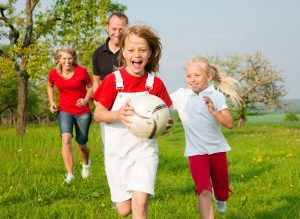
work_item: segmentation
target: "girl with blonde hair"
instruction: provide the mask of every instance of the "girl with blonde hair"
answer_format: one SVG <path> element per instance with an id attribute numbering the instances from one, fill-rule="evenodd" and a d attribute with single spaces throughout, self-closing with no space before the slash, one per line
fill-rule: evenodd
<path id="1" fill-rule="evenodd" d="M 198 196 L 198 207 L 199 213 L 202 219 L 214 219 L 214 210 L 211 199 L 213 192 L 218 212 L 226 212 L 226 201 L 229 197 L 229 183 L 228 168 L 226 152 L 231 149 L 221 131 L 221 125 L 229 129 L 233 128 L 233 120 L 226 103 L 224 93 L 230 97 L 234 104 L 238 104 L 242 101 L 238 94 L 237 88 L 239 84 L 238 81 L 219 72 L 216 66 L 210 64 L 206 58 L 200 56 L 196 56 L 186 63 L 186 78 L 187 88 L 181 88 L 170 95 L 173 103 L 173 109 L 177 110 L 185 131 L 186 142 L 185 155 L 189 160 L 190 171 L 196 186 L 195 192 Z M 210 82 L 214 82 L 217 87 L 217 91 L 215 88 Z"/>

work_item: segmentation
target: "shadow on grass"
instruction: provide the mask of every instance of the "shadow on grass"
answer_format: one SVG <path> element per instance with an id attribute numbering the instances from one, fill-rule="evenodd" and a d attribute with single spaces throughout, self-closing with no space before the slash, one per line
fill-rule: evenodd
<path id="1" fill-rule="evenodd" d="M 288 195 L 286 196 L 282 196 L 281 199 L 282 202 L 285 203 L 277 207 L 272 206 L 270 202 L 270 209 L 266 209 L 259 211 L 253 209 L 249 207 L 248 206 L 248 202 L 251 200 L 246 199 L 238 211 L 238 213 L 230 213 L 226 215 L 226 218 L 239 219 L 249 218 L 262 219 L 272 219 L 293 218 L 300 218 L 300 213 L 299 209 L 300 209 L 299 197 L 294 195 Z"/>
<path id="2" fill-rule="evenodd" d="M 300 215 L 300 205 L 299 196 L 291 195 L 287 195 L 285 196 L 281 196 L 280 198 L 282 201 L 283 202 L 287 203 L 277 208 L 274 208 L 273 206 L 272 210 L 257 212 L 255 213 L 255 217 L 258 218 L 283 218 L 291 218 L 297 216 L 298 219 Z"/>

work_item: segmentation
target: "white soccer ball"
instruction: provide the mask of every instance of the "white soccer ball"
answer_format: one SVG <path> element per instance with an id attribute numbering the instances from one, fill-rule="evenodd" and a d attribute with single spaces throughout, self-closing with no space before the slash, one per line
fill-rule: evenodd
<path id="1" fill-rule="evenodd" d="M 163 100 L 156 96 L 149 94 L 143 94 L 134 97 L 130 100 L 129 104 L 133 109 L 135 115 L 129 116 L 129 120 L 131 121 L 130 130 L 136 137 L 152 139 L 157 137 L 162 134 L 165 130 L 168 123 L 168 119 L 170 118 L 170 114 L 168 106 L 164 102 Z"/>

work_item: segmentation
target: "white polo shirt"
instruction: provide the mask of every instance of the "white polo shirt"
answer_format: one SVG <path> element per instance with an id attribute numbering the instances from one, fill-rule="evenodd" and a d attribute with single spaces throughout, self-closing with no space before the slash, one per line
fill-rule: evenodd
<path id="1" fill-rule="evenodd" d="M 204 102 L 203 97 L 208 96 L 212 101 L 216 110 L 220 111 L 228 108 L 225 97 L 221 92 L 215 90 L 214 86 L 211 84 L 208 88 L 199 93 L 199 96 L 190 89 L 186 88 L 185 89 L 181 88 L 170 95 L 173 103 L 173 107 L 178 113 L 183 125 L 185 132 L 186 146 L 184 155 L 188 157 L 193 155 L 212 154 L 220 152 L 225 152 L 231 149 L 226 140 L 221 130 L 221 126 L 217 120 L 210 114 L 207 107 Z"/>

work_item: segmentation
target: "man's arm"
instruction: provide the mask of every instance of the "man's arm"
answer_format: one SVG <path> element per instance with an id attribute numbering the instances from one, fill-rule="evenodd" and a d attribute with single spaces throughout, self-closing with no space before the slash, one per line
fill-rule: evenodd
<path id="1" fill-rule="evenodd" d="M 99 48 L 95 50 L 93 54 L 92 60 L 93 70 L 93 92 L 94 94 L 101 83 L 102 81 L 100 78 L 100 70 L 98 66 L 98 59 L 99 57 L 97 55 Z"/>
<path id="2" fill-rule="evenodd" d="M 101 80 L 99 75 L 93 75 L 93 93 L 95 93 L 97 89 L 100 85 L 102 82 L 102 80 Z"/>

